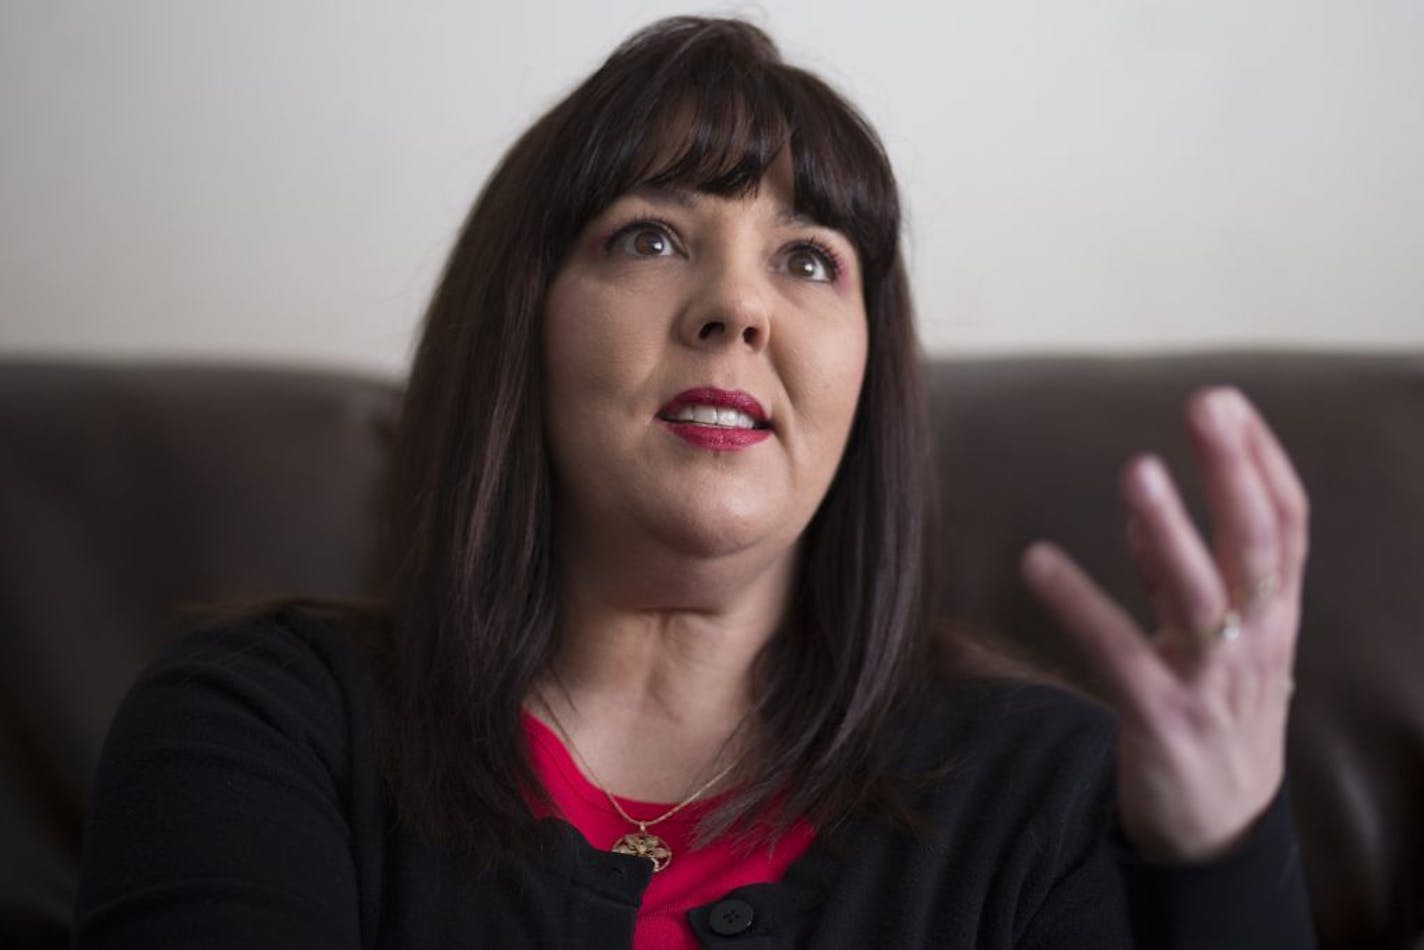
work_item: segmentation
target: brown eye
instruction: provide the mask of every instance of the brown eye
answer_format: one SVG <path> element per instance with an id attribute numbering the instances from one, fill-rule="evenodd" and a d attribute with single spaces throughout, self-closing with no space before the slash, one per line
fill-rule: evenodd
<path id="1" fill-rule="evenodd" d="M 609 243 L 610 250 L 616 250 L 629 255 L 641 257 L 658 257 L 669 256 L 675 252 L 675 246 L 671 237 L 664 226 L 649 222 L 635 222 L 614 235 Z"/>
<path id="2" fill-rule="evenodd" d="M 819 248 L 803 245 L 790 249 L 785 258 L 785 268 L 792 276 L 815 282 L 830 282 L 835 276 L 835 265 Z"/>
<path id="3" fill-rule="evenodd" d="M 658 231 L 651 229 L 643 229 L 635 234 L 633 241 L 633 247 L 640 254 L 648 256 L 659 256 L 665 253 L 668 247 L 668 242 L 665 236 Z"/>

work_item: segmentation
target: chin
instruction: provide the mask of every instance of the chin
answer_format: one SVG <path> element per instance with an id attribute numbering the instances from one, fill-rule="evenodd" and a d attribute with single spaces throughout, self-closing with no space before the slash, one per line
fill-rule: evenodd
<path id="1" fill-rule="evenodd" d="M 783 531 L 777 523 L 785 518 L 786 512 L 769 505 L 748 506 L 727 504 L 682 506 L 677 511 L 665 512 L 657 521 L 651 532 L 661 545 L 682 556 L 709 558 L 731 556 L 763 544 L 790 547 L 795 541 L 794 532 L 788 537 L 778 537 Z"/>

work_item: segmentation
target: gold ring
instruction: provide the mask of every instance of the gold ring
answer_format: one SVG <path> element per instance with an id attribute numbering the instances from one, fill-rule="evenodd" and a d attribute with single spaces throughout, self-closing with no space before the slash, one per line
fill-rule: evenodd
<path id="1" fill-rule="evenodd" d="M 1240 638 L 1242 631 L 1242 619 L 1240 613 L 1234 608 L 1229 608 L 1224 614 L 1221 621 L 1215 627 L 1199 632 L 1198 637 L 1199 643 L 1207 648 L 1220 643 L 1234 641 Z"/>

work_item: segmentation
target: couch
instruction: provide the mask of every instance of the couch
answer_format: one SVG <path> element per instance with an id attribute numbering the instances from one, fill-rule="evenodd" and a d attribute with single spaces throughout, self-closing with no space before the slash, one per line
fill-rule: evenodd
<path id="1" fill-rule="evenodd" d="M 1288 753 L 1289 777 L 1318 930 L 1324 947 L 1424 947 L 1424 355 L 1210 352 L 1165 356 L 938 359 L 927 365 L 943 497 L 947 578 L 940 595 L 941 612 L 1093 689 L 1092 674 L 1017 579 L 1014 562 L 1025 542 L 1042 535 L 1060 541 L 1145 619 L 1147 610 L 1122 545 L 1123 514 L 1116 492 L 1118 468 L 1134 449 L 1158 450 L 1188 482 L 1190 506 L 1203 518 L 1180 411 L 1183 397 L 1200 384 L 1230 380 L 1259 404 L 1294 458 L 1312 497 L 1313 532 Z M 399 391 L 392 383 L 357 375 L 297 368 L 203 364 L 47 362 L 0 360 L 0 855 L 0 947 L 64 946 L 88 790 L 108 721 L 127 686 L 156 649 L 197 622 L 194 608 L 292 592 L 341 597 L 368 590 L 377 496 Z"/>

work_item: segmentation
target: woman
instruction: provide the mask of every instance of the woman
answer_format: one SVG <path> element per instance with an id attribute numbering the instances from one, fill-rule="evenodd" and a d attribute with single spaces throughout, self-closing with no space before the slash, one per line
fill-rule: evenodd
<path id="1" fill-rule="evenodd" d="M 389 605 L 361 625 L 294 610 L 194 636 L 155 664 L 124 703 L 105 751 L 85 854 L 78 923 L 79 946 L 693 946 L 752 940 L 757 946 L 1296 946 L 1312 942 L 1282 783 L 1282 750 L 1305 540 L 1305 495 L 1266 426 L 1234 391 L 1200 393 L 1188 408 L 1217 525 L 1214 551 L 1202 544 L 1159 462 L 1139 458 L 1124 473 L 1134 554 L 1153 587 L 1161 634 L 1152 642 L 1057 549 L 1042 543 L 1025 552 L 1025 578 L 1100 663 L 1115 689 L 1118 727 L 1097 709 L 1049 687 L 968 679 L 927 684 L 928 455 L 893 176 L 872 130 L 820 80 L 783 64 L 766 36 L 738 21 L 673 19 L 637 34 L 514 145 L 478 199 L 431 306 L 411 377 L 394 462 Z"/>

